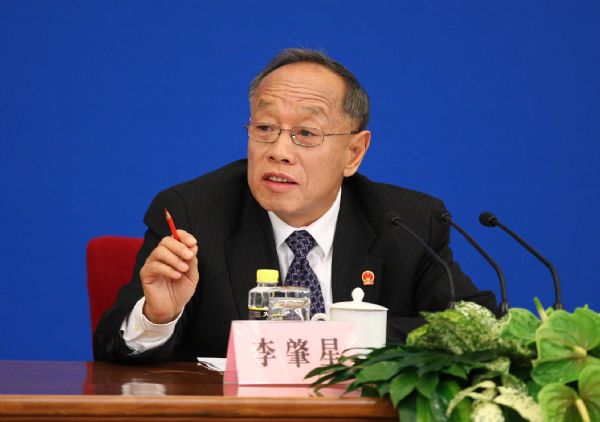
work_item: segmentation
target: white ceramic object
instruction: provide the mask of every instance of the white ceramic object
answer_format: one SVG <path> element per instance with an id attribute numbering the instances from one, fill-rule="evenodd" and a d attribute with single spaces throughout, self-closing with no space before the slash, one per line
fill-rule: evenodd
<path id="1" fill-rule="evenodd" d="M 312 321 L 324 320 L 339 321 L 350 321 L 356 323 L 358 330 L 358 340 L 357 347 L 361 347 L 365 348 L 372 347 L 376 348 L 385 346 L 386 340 L 387 308 L 382 306 L 362 301 L 364 297 L 364 293 L 362 289 L 358 287 L 352 291 L 352 301 L 333 303 L 329 310 L 329 314 L 318 313 L 312 317 Z"/>

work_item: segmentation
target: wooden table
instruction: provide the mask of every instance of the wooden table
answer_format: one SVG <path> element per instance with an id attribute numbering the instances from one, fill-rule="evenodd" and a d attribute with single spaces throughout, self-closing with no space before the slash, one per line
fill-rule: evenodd
<path id="1" fill-rule="evenodd" d="M 141 420 L 146 421 L 172 420 L 181 421 L 217 421 L 232 420 L 257 421 L 274 420 L 297 421 L 335 421 L 398 420 L 397 413 L 386 400 L 355 397 L 340 397 L 342 389 L 332 389 L 325 392 L 326 397 L 317 397 L 309 388 L 261 387 L 237 389 L 235 385 L 224 385 L 222 375 L 208 370 L 194 363 L 174 363 L 150 366 L 126 366 L 100 362 L 0 361 L 0 421 L 100 421 L 104 420 L 119 421 Z"/>

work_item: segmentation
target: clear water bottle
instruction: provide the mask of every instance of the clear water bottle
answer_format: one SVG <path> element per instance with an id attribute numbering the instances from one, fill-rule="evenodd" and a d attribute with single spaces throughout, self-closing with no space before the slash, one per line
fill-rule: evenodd
<path id="1" fill-rule="evenodd" d="M 279 286 L 270 288 L 269 309 L 269 320 L 291 320 L 306 321 L 310 320 L 310 290 L 304 287 L 288 286 Z"/>
<path id="2" fill-rule="evenodd" d="M 266 269 L 259 269 L 256 276 L 257 286 L 249 291 L 248 300 L 249 320 L 268 320 L 269 292 L 272 287 L 277 286 L 279 275 L 278 270 Z"/>

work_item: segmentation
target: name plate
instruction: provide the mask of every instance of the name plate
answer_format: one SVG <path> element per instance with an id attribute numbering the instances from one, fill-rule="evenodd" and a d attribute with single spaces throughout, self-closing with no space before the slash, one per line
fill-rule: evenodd
<path id="1" fill-rule="evenodd" d="M 355 347 L 357 342 L 357 325 L 352 322 L 341 322 L 321 321 L 309 322 L 287 321 L 232 321 L 228 345 L 224 383 L 233 383 L 250 385 L 263 384 L 311 384 L 316 378 L 308 379 L 304 378 L 309 371 L 317 367 L 335 363 L 344 350 Z"/>

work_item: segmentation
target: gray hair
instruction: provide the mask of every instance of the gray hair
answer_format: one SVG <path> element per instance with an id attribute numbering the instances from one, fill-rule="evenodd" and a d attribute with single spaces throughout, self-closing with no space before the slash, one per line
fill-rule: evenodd
<path id="1" fill-rule="evenodd" d="M 251 98 L 264 78 L 273 71 L 285 65 L 297 63 L 313 63 L 318 64 L 332 71 L 343 79 L 346 89 L 344 100 L 344 112 L 358 124 L 357 130 L 366 130 L 370 114 L 369 99 L 368 95 L 355 76 L 344 66 L 338 62 L 333 60 L 323 52 L 314 49 L 298 48 L 289 48 L 283 50 L 275 57 L 271 61 L 253 80 L 250 85 L 249 92 L 249 97 Z"/>

